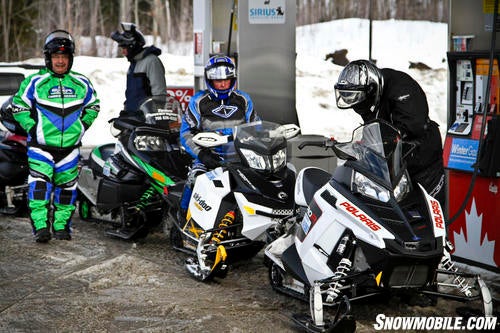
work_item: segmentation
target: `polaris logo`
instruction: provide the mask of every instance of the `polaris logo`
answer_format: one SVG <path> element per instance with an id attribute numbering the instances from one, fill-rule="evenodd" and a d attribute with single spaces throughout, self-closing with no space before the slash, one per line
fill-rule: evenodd
<path id="1" fill-rule="evenodd" d="M 444 229 L 444 221 L 440 207 L 439 203 L 435 200 L 431 200 L 431 204 L 432 210 L 434 223 L 436 227 L 436 228 L 443 229 Z"/>
<path id="2" fill-rule="evenodd" d="M 344 208 L 345 211 L 349 213 L 371 229 L 371 230 L 376 231 L 381 229 L 381 227 L 357 208 L 353 205 L 348 202 L 341 202 L 339 206 Z"/>
<path id="3" fill-rule="evenodd" d="M 195 200 L 195 206 L 200 210 L 210 211 L 212 208 L 211 206 L 206 203 L 204 199 L 202 199 L 201 195 L 197 194 L 199 193 L 194 193 L 193 196 L 193 200 Z"/>

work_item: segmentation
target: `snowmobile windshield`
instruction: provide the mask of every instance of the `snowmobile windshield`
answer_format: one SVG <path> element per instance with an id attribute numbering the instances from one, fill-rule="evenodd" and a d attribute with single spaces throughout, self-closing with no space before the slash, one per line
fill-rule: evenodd
<path id="1" fill-rule="evenodd" d="M 353 157 L 360 168 L 372 173 L 391 186 L 398 181 L 404 169 L 402 155 L 402 141 L 398 130 L 389 123 L 381 121 L 376 121 L 360 127 L 354 130 L 351 142 L 338 144 L 337 148 L 343 152 Z"/>
<path id="2" fill-rule="evenodd" d="M 274 172 L 283 168 L 286 164 L 286 149 L 287 145 L 286 141 L 285 132 L 280 125 L 272 122 L 264 121 L 257 121 L 236 126 L 233 133 L 234 141 L 234 146 L 243 163 L 244 164 L 254 169 L 266 172 Z"/>
<path id="3" fill-rule="evenodd" d="M 176 98 L 171 96 L 155 96 L 145 100 L 140 106 L 139 109 L 143 114 L 146 124 L 150 126 L 163 129 L 178 130 L 180 122 L 181 105 Z"/>
<path id="4" fill-rule="evenodd" d="M 140 105 L 139 110 L 143 117 L 136 126 L 135 130 L 135 134 L 132 138 L 136 151 L 159 152 L 165 151 L 170 152 L 173 148 L 177 146 L 179 134 L 179 124 L 180 104 L 173 96 L 156 96 L 147 99 Z"/>

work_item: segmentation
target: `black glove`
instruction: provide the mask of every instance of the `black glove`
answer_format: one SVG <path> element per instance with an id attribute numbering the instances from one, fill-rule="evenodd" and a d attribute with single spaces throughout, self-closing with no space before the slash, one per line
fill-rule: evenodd
<path id="1" fill-rule="evenodd" d="M 208 148 L 204 148 L 199 152 L 198 157 L 198 159 L 209 169 L 214 169 L 221 165 L 221 159 L 218 155 L 214 153 Z"/>

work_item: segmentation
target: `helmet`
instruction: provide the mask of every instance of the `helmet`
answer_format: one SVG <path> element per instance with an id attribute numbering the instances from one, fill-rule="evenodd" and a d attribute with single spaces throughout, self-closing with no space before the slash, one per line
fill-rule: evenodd
<path id="1" fill-rule="evenodd" d="M 220 100 L 228 98 L 232 91 L 234 90 L 236 82 L 236 70 L 235 66 L 233 62 L 229 57 L 221 55 L 215 55 L 210 58 L 207 62 L 205 68 L 205 82 L 208 89 L 216 98 Z M 226 79 L 231 79 L 231 83 L 229 88 L 224 90 L 219 90 L 214 87 L 212 80 L 223 80 Z"/>
<path id="2" fill-rule="evenodd" d="M 74 41 L 71 35 L 67 31 L 63 30 L 55 30 L 46 37 L 45 42 L 43 49 L 45 60 L 46 67 L 52 70 L 51 55 L 57 53 L 68 54 L 70 62 L 69 61 L 68 72 L 71 69 L 73 61 L 73 57 L 75 49 Z"/>
<path id="3" fill-rule="evenodd" d="M 353 108 L 358 113 L 363 115 L 376 110 L 379 104 L 383 89 L 383 78 L 379 69 L 372 62 L 365 60 L 357 60 L 351 62 L 344 68 L 340 74 L 337 82 L 334 86 L 335 90 L 337 106 L 341 109 Z"/>
<path id="4" fill-rule="evenodd" d="M 130 60 L 131 59 L 142 50 L 145 44 L 145 39 L 143 35 L 137 28 L 134 23 L 121 22 L 121 26 L 123 30 L 123 33 L 116 31 L 112 33 L 111 38 L 118 43 L 119 47 L 127 48 L 128 52 L 127 58 Z"/>

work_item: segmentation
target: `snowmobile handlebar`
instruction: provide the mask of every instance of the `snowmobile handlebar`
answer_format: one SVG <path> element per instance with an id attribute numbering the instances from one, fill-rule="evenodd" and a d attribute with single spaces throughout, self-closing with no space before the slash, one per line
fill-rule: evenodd
<path id="1" fill-rule="evenodd" d="M 305 141 L 300 144 L 299 143 L 298 149 L 301 150 L 306 147 L 308 146 L 323 147 L 326 149 L 331 148 L 332 150 L 334 146 L 337 142 L 335 139 L 331 138 L 327 138 L 326 140 L 322 141 Z"/>
<path id="2" fill-rule="evenodd" d="M 122 118 L 118 117 L 120 118 L 114 118 L 109 120 L 109 123 L 114 127 L 119 130 L 133 130 L 142 125 L 144 125 L 144 122 L 134 118 Z"/>
<path id="3" fill-rule="evenodd" d="M 174 133 L 170 130 L 160 128 L 156 128 L 147 126 L 141 126 L 136 128 L 135 129 L 135 133 L 138 135 L 151 136 L 168 137 L 172 135 Z"/>

